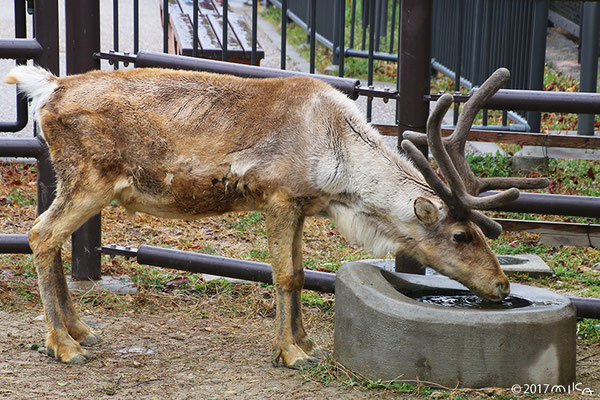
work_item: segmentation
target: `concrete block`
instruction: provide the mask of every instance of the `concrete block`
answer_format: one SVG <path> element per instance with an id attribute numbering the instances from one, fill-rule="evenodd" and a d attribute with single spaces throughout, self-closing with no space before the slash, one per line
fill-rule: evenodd
<path id="1" fill-rule="evenodd" d="M 524 147 L 513 156 L 513 168 L 523 170 L 532 170 L 544 167 L 547 158 L 572 159 L 593 160 L 595 161 L 600 160 L 600 150 L 594 149 L 579 149 L 573 148 L 551 147 L 545 148 L 541 146 L 522 146 Z M 600 132 L 595 132 L 594 137 L 600 137 Z M 569 135 L 576 135 L 576 132 L 568 132 Z"/>
<path id="2" fill-rule="evenodd" d="M 542 258 L 535 254 L 519 254 L 517 255 L 498 255 L 497 257 L 500 263 L 502 269 L 508 276 L 516 274 L 526 274 L 532 277 L 539 277 L 550 276 L 554 273 Z"/>
<path id="3" fill-rule="evenodd" d="M 132 295 L 137 293 L 137 286 L 127 278 L 123 278 L 108 276 L 102 276 L 101 280 L 96 281 L 90 280 L 83 281 L 71 279 L 70 276 L 67 280 L 69 289 L 73 291 L 88 292 L 97 292 L 108 291 L 123 295 L 129 294 Z"/>
<path id="4" fill-rule="evenodd" d="M 463 386 L 475 388 L 488 387 L 510 387 L 517 384 L 569 385 L 575 380 L 576 315 L 574 307 L 568 298 L 544 289 L 515 284 L 511 285 L 511 294 L 531 301 L 532 305 L 523 308 L 499 310 L 462 309 L 423 303 L 408 297 L 418 291 L 434 293 L 445 290 L 467 290 L 463 285 L 444 277 L 396 274 L 375 266 L 353 261 L 344 265 L 338 272 L 336 280 L 335 359 L 347 367 L 369 378 L 386 380 L 397 379 L 426 381 L 450 387 Z"/>

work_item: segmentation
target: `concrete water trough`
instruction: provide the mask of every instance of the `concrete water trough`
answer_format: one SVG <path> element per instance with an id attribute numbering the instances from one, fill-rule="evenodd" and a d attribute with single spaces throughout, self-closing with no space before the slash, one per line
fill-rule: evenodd
<path id="1" fill-rule="evenodd" d="M 570 385 L 575 379 L 576 310 L 569 299 L 548 290 L 516 284 L 511 284 L 511 297 L 501 305 L 482 304 L 461 284 L 441 276 L 426 276 L 396 273 L 363 262 L 352 262 L 344 265 L 337 273 L 335 292 L 336 300 L 335 329 L 335 357 L 338 362 L 371 379 L 393 379 L 426 381 L 449 387 L 461 386 L 474 388 L 489 387 L 510 387 L 516 384 Z"/>

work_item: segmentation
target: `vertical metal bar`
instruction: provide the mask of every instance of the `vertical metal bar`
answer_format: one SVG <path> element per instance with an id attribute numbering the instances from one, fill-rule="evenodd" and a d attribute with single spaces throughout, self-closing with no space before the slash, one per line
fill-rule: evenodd
<path id="1" fill-rule="evenodd" d="M 118 6 L 119 0 L 113 0 L 113 50 L 118 53 L 119 49 L 119 17 L 118 12 L 119 14 Z M 114 68 L 115 70 L 119 69 L 119 61 L 114 61 Z"/>
<path id="2" fill-rule="evenodd" d="M 257 22 L 258 0 L 252 0 L 252 40 L 251 63 L 253 65 L 257 65 Z"/>
<path id="3" fill-rule="evenodd" d="M 432 0 L 401 0 L 401 21 L 399 32 L 399 91 L 401 95 L 398 104 L 398 130 L 399 138 L 398 143 L 399 147 L 403 131 L 408 130 L 425 132 L 426 123 L 429 112 L 429 103 L 424 100 L 424 96 L 429 93 L 430 84 L 432 7 Z M 401 272 L 424 273 L 424 269 L 412 258 L 397 255 L 395 270 Z M 427 155 L 427 148 L 421 150 Z"/>
<path id="4" fill-rule="evenodd" d="M 375 0 L 369 0 L 369 38 L 368 61 L 368 85 L 370 88 L 373 84 L 374 62 L 374 47 L 375 25 Z M 368 96 L 367 101 L 367 107 L 366 114 L 367 122 L 371 122 L 372 118 L 372 104 L 373 98 Z"/>
<path id="5" fill-rule="evenodd" d="M 339 45 L 338 71 L 338 76 L 343 78 L 344 74 L 345 42 L 345 0 L 339 0 L 340 6 L 339 5 L 340 10 L 340 18 L 339 25 L 340 23 L 339 32 L 339 37 L 338 41 Z"/>
<path id="6" fill-rule="evenodd" d="M 169 13 L 168 9 L 169 5 L 169 0 L 163 0 L 163 52 L 168 54 L 169 50 L 169 44 L 168 42 L 169 38 L 168 34 L 169 28 Z"/>
<path id="7" fill-rule="evenodd" d="M 401 10 L 399 10 L 398 17 L 398 42 L 397 55 L 396 89 L 400 94 L 401 80 L 401 45 L 402 29 Z M 399 118 L 400 100 L 396 98 L 395 117 L 395 123 L 399 126 L 398 133 L 399 138 L 398 143 L 398 148 L 400 149 L 399 144 L 400 146 L 402 132 L 400 128 Z M 431 63 L 430 66 L 431 69 Z"/>
<path id="8" fill-rule="evenodd" d="M 463 26 L 464 4 L 464 0 L 458 0 L 458 8 L 456 20 L 455 25 L 457 28 L 457 39 L 456 43 L 457 49 L 456 53 L 455 76 L 455 92 L 460 94 L 460 82 L 461 78 L 462 70 L 463 36 Z M 458 120 L 459 114 L 459 103 L 454 103 L 454 115 L 453 122 L 455 126 Z"/>
<path id="9" fill-rule="evenodd" d="M 133 32 L 134 36 L 133 51 L 136 55 L 139 51 L 139 0 L 134 0 L 133 3 Z"/>
<path id="10" fill-rule="evenodd" d="M 310 43 L 310 68 L 309 73 L 315 73 L 316 45 L 316 0 L 310 0 L 310 16 L 309 21 Z"/>
<path id="11" fill-rule="evenodd" d="M 352 0 L 351 7 L 352 7 L 351 12 L 351 24 L 350 39 L 350 43 L 349 48 L 354 48 L 355 27 L 356 11 L 357 3 L 356 5 L 356 0 Z"/>
<path id="12" fill-rule="evenodd" d="M 24 0 L 20 1 L 21 0 L 16 0 L 14 6 L 15 35 L 15 38 L 26 38 L 27 31 L 26 26 L 26 4 Z"/>
<path id="13" fill-rule="evenodd" d="M 281 18 L 282 18 L 281 23 L 281 54 L 280 69 L 286 69 L 286 59 L 287 37 L 287 11 L 288 7 L 287 4 L 287 0 L 281 0 L 282 13 Z"/>
<path id="14" fill-rule="evenodd" d="M 340 36 L 339 34 L 341 26 L 340 25 L 340 15 L 341 9 L 339 0 L 333 0 L 333 24 L 332 41 L 331 39 L 332 45 L 332 65 L 339 65 L 339 42 Z"/>
<path id="15" fill-rule="evenodd" d="M 395 24 L 396 20 L 397 4 L 398 0 L 393 0 L 392 9 L 391 27 L 390 32 L 390 41 L 389 54 L 393 53 L 394 42 L 395 32 Z"/>
<path id="16" fill-rule="evenodd" d="M 198 0 L 193 0 L 193 30 L 192 34 L 193 50 L 193 57 L 197 57 L 199 56 L 198 51 L 198 28 L 199 24 L 198 17 L 199 12 L 198 7 Z"/>
<path id="17" fill-rule="evenodd" d="M 362 42 L 361 49 L 364 51 L 366 47 L 366 40 L 368 21 L 370 20 L 369 15 L 369 11 L 370 7 L 369 6 L 370 0 L 363 0 L 362 3 L 362 13 L 361 17 L 362 35 Z"/>
<path id="18" fill-rule="evenodd" d="M 379 33 L 380 36 L 386 37 L 387 33 L 388 15 L 388 4 L 389 4 L 388 0 L 381 0 L 382 2 L 381 11 L 382 9 L 381 16 L 381 23 Z"/>
<path id="19" fill-rule="evenodd" d="M 580 92 L 596 92 L 598 71 L 598 39 L 600 31 L 600 5 L 596 2 L 583 2 L 583 11 L 581 45 L 581 65 Z M 579 114 L 578 121 L 578 135 L 594 135 L 594 125 L 595 115 L 591 114 Z"/>
<path id="20" fill-rule="evenodd" d="M 382 11 L 383 1 L 381 0 L 375 0 L 375 17 L 374 22 L 375 28 L 374 33 L 375 47 L 375 51 L 379 51 L 380 45 L 380 35 L 382 19 Z"/>
<path id="21" fill-rule="evenodd" d="M 471 68 L 472 80 L 473 85 L 477 85 L 481 82 L 479 69 L 481 64 L 480 52 L 482 40 L 483 14 L 483 5 L 481 1 L 476 1 L 475 5 L 474 28 L 473 38 L 472 45 Z"/>
<path id="22" fill-rule="evenodd" d="M 548 10 L 549 6 L 547 1 L 536 1 L 534 7 L 533 29 L 529 77 L 529 82 L 528 89 L 535 90 L 543 90 L 544 67 L 545 61 L 546 38 L 547 32 Z M 527 120 L 532 132 L 541 132 L 541 113 L 537 112 L 529 112 L 527 115 Z"/>
<path id="23" fill-rule="evenodd" d="M 37 64 L 47 69 L 57 76 L 60 74 L 59 61 L 59 25 L 58 0 L 44 1 L 36 2 L 34 9 L 34 36 L 43 48 L 43 54 L 35 60 Z M 53 200 L 56 187 L 54 170 L 49 158 L 47 149 L 37 160 L 38 178 L 37 197 L 38 195 L 37 211 L 38 215 L 47 210 Z M 37 129 L 34 123 L 34 132 L 37 136 Z"/>
<path id="24" fill-rule="evenodd" d="M 99 0 L 66 0 L 66 34 L 67 44 L 66 48 L 67 54 L 67 74 L 74 74 L 81 73 L 100 68 L 100 60 L 94 58 L 93 53 L 100 51 L 100 11 Z M 101 216 L 99 214 L 93 217 L 74 233 L 72 237 L 72 278 L 83 280 L 92 279 L 101 279 L 101 261 L 100 254 L 95 249 L 101 245 Z"/>
<path id="25" fill-rule="evenodd" d="M 484 9 L 483 15 L 485 20 L 484 27 L 482 34 L 481 59 L 481 64 L 478 69 L 479 71 L 479 82 L 483 82 L 485 77 L 489 72 L 491 60 L 490 47 L 491 49 L 491 40 L 493 29 L 493 20 L 492 3 L 488 2 L 483 3 Z M 488 121 L 488 110 L 484 109 L 482 112 L 482 125 L 487 127 Z"/>
<path id="26" fill-rule="evenodd" d="M 28 119 L 28 99 L 24 96 L 16 96 L 16 114 L 17 116 L 16 121 L 7 123 L 0 123 L 0 130 L 5 131 L 14 132 L 22 130 L 26 126 Z M 26 38 L 27 34 L 26 5 L 25 1 L 17 0 L 14 5 L 15 37 L 16 38 Z M 16 65 L 24 65 L 27 63 L 27 59 L 16 59 Z"/>
<path id="27" fill-rule="evenodd" d="M 222 61 L 227 61 L 228 38 L 228 0 L 223 0 L 222 4 L 223 12 L 222 19 L 223 17 L 223 30 L 222 35 L 223 39 L 222 48 Z M 195 2 L 198 0 L 194 0 Z"/>

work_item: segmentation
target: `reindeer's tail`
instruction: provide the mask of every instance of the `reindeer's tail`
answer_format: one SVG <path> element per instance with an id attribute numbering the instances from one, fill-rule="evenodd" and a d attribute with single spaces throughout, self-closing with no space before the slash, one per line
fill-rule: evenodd
<path id="1" fill-rule="evenodd" d="M 40 67 L 30 66 L 17 66 L 10 71 L 4 79 L 5 83 L 18 85 L 18 91 L 27 95 L 31 100 L 32 108 L 34 112 L 34 116 L 39 116 L 39 110 L 46 102 L 54 90 L 58 85 L 57 80 L 58 78 L 48 71 Z"/>

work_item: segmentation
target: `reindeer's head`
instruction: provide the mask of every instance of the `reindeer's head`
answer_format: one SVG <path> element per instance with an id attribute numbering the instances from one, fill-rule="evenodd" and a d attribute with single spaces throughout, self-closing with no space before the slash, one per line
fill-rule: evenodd
<path id="1" fill-rule="evenodd" d="M 519 188 L 542 188 L 548 185 L 548 179 L 506 178 L 476 178 L 468 165 L 464 153 L 467 137 L 476 114 L 494 93 L 508 81 L 510 75 L 508 69 L 498 69 L 465 104 L 455 129 L 451 136 L 443 139 L 441 135 L 442 118 L 454 100 L 450 94 L 443 95 L 438 101 L 428 120 L 427 133 L 405 132 L 401 146 L 412 159 L 428 183 L 442 201 L 420 197 L 414 200 L 414 212 L 421 226 L 420 238 L 409 252 L 421 262 L 462 283 L 482 298 L 494 301 L 502 300 L 509 292 L 509 285 L 497 259 L 487 244 L 484 235 L 492 239 L 498 237 L 502 229 L 498 223 L 476 211 L 494 208 L 516 199 L 519 195 Z M 448 184 L 444 184 L 431 167 L 426 157 L 414 145 L 427 144 Z M 482 192 L 493 188 L 506 190 L 493 196 L 477 197 Z"/>

